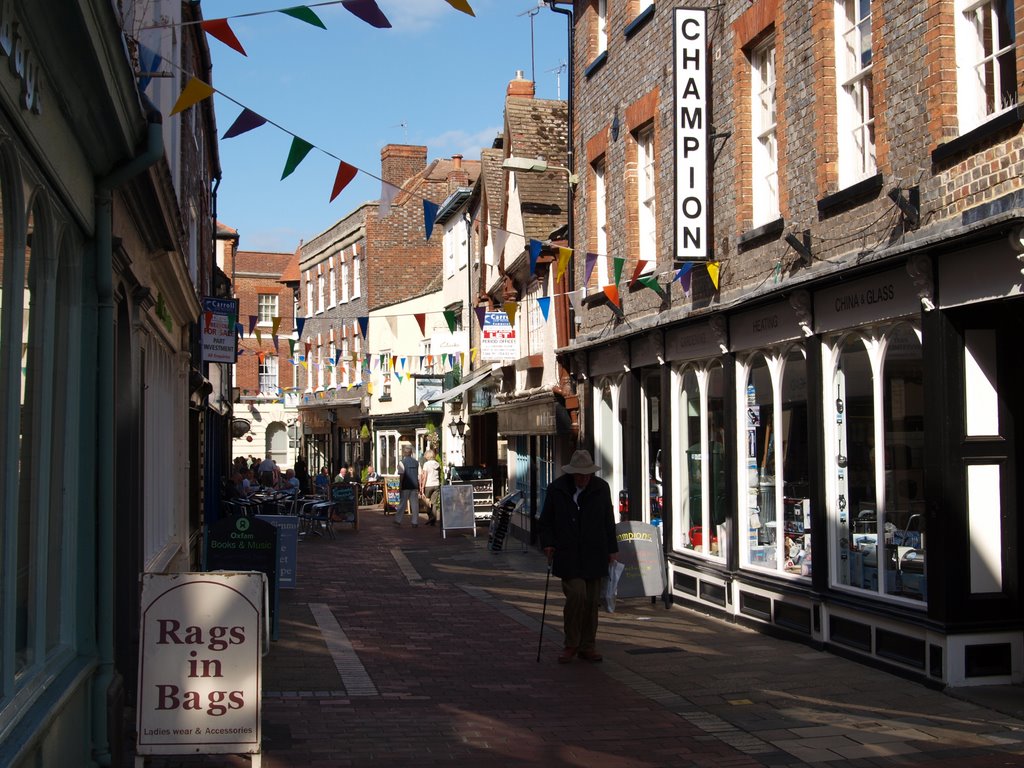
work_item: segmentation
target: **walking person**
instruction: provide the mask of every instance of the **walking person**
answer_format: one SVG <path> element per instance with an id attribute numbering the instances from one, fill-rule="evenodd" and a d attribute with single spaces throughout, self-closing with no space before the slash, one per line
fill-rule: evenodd
<path id="1" fill-rule="evenodd" d="M 300 490 L 302 494 L 309 494 L 310 490 L 310 477 L 308 471 L 308 467 L 304 456 L 300 454 L 297 458 L 294 465 L 294 471 L 295 477 L 299 479 Z"/>
<path id="2" fill-rule="evenodd" d="M 590 662 L 602 662 L 602 656 L 596 649 L 596 639 L 601 580 L 607 576 L 610 563 L 616 561 L 618 550 L 610 489 L 608 483 L 594 474 L 599 470 L 588 451 L 579 449 L 562 468 L 564 473 L 549 485 L 539 523 L 541 545 L 555 576 L 561 579 L 565 597 L 564 618 L 565 647 L 558 657 L 558 663 L 568 663 L 576 656 Z"/>
<path id="3" fill-rule="evenodd" d="M 428 517 L 427 525 L 434 526 L 437 521 L 436 512 L 440 486 L 440 464 L 436 461 L 434 452 L 428 449 L 424 455 L 424 463 L 420 472 L 419 481 L 420 492 L 426 500 L 427 504 L 426 510 Z"/>
<path id="4" fill-rule="evenodd" d="M 413 456 L 412 446 L 407 445 L 402 448 L 403 455 L 398 466 L 400 478 L 400 499 L 394 524 L 401 527 L 407 507 L 410 514 L 412 526 L 417 528 L 419 521 L 419 464 Z"/>

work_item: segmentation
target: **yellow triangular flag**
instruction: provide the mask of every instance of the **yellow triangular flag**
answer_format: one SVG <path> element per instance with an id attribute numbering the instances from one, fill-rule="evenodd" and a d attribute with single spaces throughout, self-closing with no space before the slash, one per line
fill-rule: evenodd
<path id="1" fill-rule="evenodd" d="M 261 331 L 257 328 L 254 332 L 256 338 L 259 346 L 263 345 L 262 344 Z"/>
<path id="2" fill-rule="evenodd" d="M 715 261 L 707 263 L 707 268 L 709 276 L 716 290 L 719 290 L 719 282 L 720 262 Z"/>
<path id="3" fill-rule="evenodd" d="M 478 348 L 472 348 L 470 353 L 471 355 L 471 361 L 475 362 L 476 361 L 479 350 Z"/>
<path id="4" fill-rule="evenodd" d="M 172 116 L 211 96 L 214 92 L 214 88 L 208 84 L 198 79 L 193 77 L 183 90 L 169 115 Z"/>
<path id="5" fill-rule="evenodd" d="M 272 334 L 277 336 L 278 331 L 281 321 L 281 317 L 272 317 Z"/>
<path id="6" fill-rule="evenodd" d="M 511 324 L 514 328 L 516 312 L 518 307 L 518 303 L 514 301 L 504 302 L 503 308 L 509 320 L 510 326 Z"/>
<path id="7" fill-rule="evenodd" d="M 559 247 L 558 266 L 556 276 L 556 280 L 560 280 L 564 274 L 568 266 L 569 260 L 573 253 L 573 249 L 565 247 Z"/>

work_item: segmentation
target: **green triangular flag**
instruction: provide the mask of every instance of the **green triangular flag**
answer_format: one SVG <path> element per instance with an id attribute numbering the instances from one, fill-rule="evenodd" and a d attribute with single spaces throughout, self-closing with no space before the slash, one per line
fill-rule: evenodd
<path id="1" fill-rule="evenodd" d="M 311 8 L 304 6 L 292 7 L 294 8 L 282 9 L 280 12 L 307 23 L 311 25 L 319 27 L 326 30 L 327 29 L 322 21 Z"/>
<path id="2" fill-rule="evenodd" d="M 624 257 L 614 257 L 613 261 L 614 267 L 614 285 L 618 286 L 620 282 L 621 276 L 625 261 Z"/>
<path id="3" fill-rule="evenodd" d="M 296 136 L 293 139 L 283 174 L 281 178 L 282 180 L 292 173 L 295 169 L 312 149 L 313 145 Z"/>
<path id="4" fill-rule="evenodd" d="M 656 277 L 649 276 L 647 277 L 640 277 L 636 281 L 653 290 L 661 296 L 665 295 L 661 286 Z"/>
<path id="5" fill-rule="evenodd" d="M 455 315 L 453 311 L 449 310 L 444 310 L 443 314 L 448 326 L 451 333 L 455 333 Z"/>

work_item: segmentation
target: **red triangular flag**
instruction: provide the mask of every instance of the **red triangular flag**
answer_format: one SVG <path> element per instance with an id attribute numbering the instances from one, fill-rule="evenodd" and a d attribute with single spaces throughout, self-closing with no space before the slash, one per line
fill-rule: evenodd
<path id="1" fill-rule="evenodd" d="M 425 313 L 416 313 L 415 317 L 419 325 L 420 330 L 422 336 L 425 336 Z"/>
<path id="2" fill-rule="evenodd" d="M 247 55 L 243 47 L 231 29 L 226 18 L 207 20 L 200 23 L 201 28 L 209 34 L 243 55 Z"/>
<path id="3" fill-rule="evenodd" d="M 629 287 L 632 287 L 636 282 L 644 270 L 647 266 L 649 262 L 646 260 L 640 259 L 637 264 L 629 284 Z"/>
<path id="4" fill-rule="evenodd" d="M 333 202 L 343 189 L 348 185 L 358 172 L 357 168 L 343 161 L 340 161 L 332 193 L 329 202 Z"/>

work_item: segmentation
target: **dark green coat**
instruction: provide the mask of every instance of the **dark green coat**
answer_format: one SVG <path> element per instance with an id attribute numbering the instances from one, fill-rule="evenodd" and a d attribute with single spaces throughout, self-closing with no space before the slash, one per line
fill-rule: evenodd
<path id="1" fill-rule="evenodd" d="M 566 474 L 558 478 L 549 485 L 539 523 L 541 548 L 554 547 L 552 573 L 562 579 L 579 578 L 591 579 L 607 576 L 608 570 L 609 554 L 618 552 L 610 489 L 607 482 L 594 475 L 579 497 L 579 507 L 573 497 L 576 490 L 573 475 Z"/>

